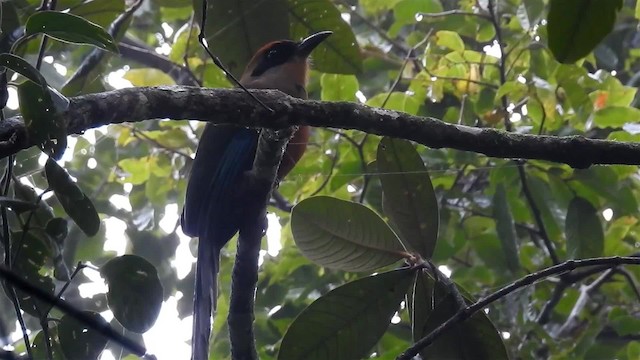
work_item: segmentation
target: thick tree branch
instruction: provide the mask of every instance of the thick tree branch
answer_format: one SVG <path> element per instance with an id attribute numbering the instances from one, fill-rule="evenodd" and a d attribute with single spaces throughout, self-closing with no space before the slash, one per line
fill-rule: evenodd
<path id="1" fill-rule="evenodd" d="M 270 113 L 239 89 L 211 89 L 177 86 L 148 88 L 130 88 L 76 97 L 72 98 L 70 108 L 62 115 L 68 122 L 68 128 L 71 133 L 80 133 L 87 129 L 111 123 L 133 122 L 161 118 L 202 120 L 214 123 L 281 129 L 294 125 L 305 125 L 359 130 L 369 133 L 408 139 L 432 148 L 449 148 L 480 153 L 491 157 L 506 158 L 536 159 L 564 163 L 576 168 L 585 168 L 595 164 L 621 164 L 640 165 L 640 144 L 591 139 L 580 136 L 557 137 L 507 133 L 499 130 L 450 124 L 432 118 L 418 117 L 395 111 L 372 108 L 362 104 L 343 102 L 322 102 L 292 98 L 274 90 L 250 90 L 275 112 Z M 20 117 L 13 117 L 0 124 L 0 159 L 24 149 L 36 145 L 28 137 Z"/>

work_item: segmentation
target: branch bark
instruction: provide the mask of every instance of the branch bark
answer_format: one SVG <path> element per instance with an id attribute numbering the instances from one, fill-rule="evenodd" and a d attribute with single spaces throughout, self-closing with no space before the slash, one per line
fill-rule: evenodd
<path id="1" fill-rule="evenodd" d="M 325 102 L 296 99 L 275 90 L 251 90 L 258 98 L 275 111 L 270 113 L 239 89 L 212 89 L 178 86 L 163 87 L 129 88 L 71 98 L 70 108 L 61 115 L 67 120 L 69 133 L 81 133 L 87 129 L 114 123 L 133 122 L 162 118 L 199 120 L 222 124 L 236 124 L 242 126 L 282 129 L 295 125 L 304 125 L 359 130 L 369 133 L 408 139 L 432 148 L 448 148 L 479 153 L 492 157 L 515 159 L 535 159 L 567 164 L 575 168 L 586 168 L 595 164 L 617 164 L 640 165 L 640 144 L 593 139 L 577 136 L 555 136 L 516 134 L 488 128 L 477 128 L 446 123 L 432 118 L 415 116 L 400 112 L 374 108 L 357 103 L 339 102 Z M 0 124 L 0 159 L 24 149 L 36 145 L 28 136 L 20 117 L 13 117 Z"/>

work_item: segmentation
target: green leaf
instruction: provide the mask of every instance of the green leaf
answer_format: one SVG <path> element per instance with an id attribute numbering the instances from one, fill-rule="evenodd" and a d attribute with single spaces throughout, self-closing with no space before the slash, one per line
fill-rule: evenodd
<path id="1" fill-rule="evenodd" d="M 356 93 L 359 89 L 359 84 L 357 78 L 353 75 L 323 74 L 320 79 L 322 89 L 321 94 L 321 101 L 356 101 Z"/>
<path id="2" fill-rule="evenodd" d="M 85 195 L 76 183 L 67 172 L 67 171 L 60 166 L 55 160 L 49 158 L 45 165 L 45 172 L 49 186 L 58 196 L 64 196 L 69 198 L 72 200 L 81 200 Z"/>
<path id="3" fill-rule="evenodd" d="M 151 68 L 138 68 L 136 69 L 131 69 L 126 72 L 123 78 L 130 81 L 135 87 L 150 86 L 175 85 L 175 81 L 168 75 L 164 72 L 160 70 Z"/>
<path id="4" fill-rule="evenodd" d="M 59 196 L 56 192 L 57 197 L 65 211 L 69 216 L 87 236 L 93 236 L 97 234 L 100 228 L 100 218 L 91 200 L 85 195 L 82 199 L 76 200 L 63 195 Z"/>
<path id="5" fill-rule="evenodd" d="M 146 260 L 136 255 L 124 255 L 110 260 L 100 269 L 100 273 L 107 283 L 109 290 L 107 294 L 108 305 L 113 312 L 115 317 L 126 329 L 139 333 L 144 333 L 152 327 L 156 320 L 162 305 L 163 297 L 163 288 L 158 277 L 157 271 L 153 265 Z"/>
<path id="6" fill-rule="evenodd" d="M 359 279 L 332 290 L 309 305 L 294 321 L 285 334 L 281 344 L 278 359 L 303 359 L 308 360 L 319 359 L 360 359 L 368 357 L 368 353 L 384 333 L 411 283 L 415 269 L 404 268 Z"/>
<path id="7" fill-rule="evenodd" d="M 294 239 L 301 252 L 308 258 L 323 266 L 349 271 L 371 271 L 390 264 L 403 258 L 404 248 L 394 233 L 381 218 L 370 209 L 360 204 L 325 196 L 318 196 L 304 199 L 293 208 L 291 216 L 291 227 Z"/>
<path id="8" fill-rule="evenodd" d="M 497 187 L 493 199 L 493 215 L 496 220 L 496 228 L 502 247 L 509 270 L 515 273 L 520 267 L 515 227 L 504 186 L 501 182 Z"/>
<path id="9" fill-rule="evenodd" d="M 129 158 L 123 159 L 118 162 L 118 166 L 128 175 L 125 178 L 126 182 L 132 183 L 133 185 L 137 185 L 145 183 L 149 178 L 151 174 L 150 161 L 150 157 L 145 157 L 141 158 Z"/>
<path id="10" fill-rule="evenodd" d="M 235 0 L 209 0 L 207 9 L 206 40 L 212 53 L 216 54 L 232 74 L 240 76 L 246 65 L 257 50 L 268 42 L 289 38 L 289 25 L 288 4 L 287 0 L 269 0 L 242 2 Z M 202 0 L 194 0 L 195 18 L 200 25 L 202 17 Z"/>
<path id="11" fill-rule="evenodd" d="M 549 5 L 548 26 L 549 47 L 554 56 L 559 62 L 567 64 L 572 63 L 588 55 L 612 30 L 616 20 L 617 13 L 623 6 L 623 0 L 595 0 L 591 1 L 577 0 L 551 0 Z"/>
<path id="12" fill-rule="evenodd" d="M 435 36 L 437 45 L 456 51 L 464 51 L 465 47 L 464 42 L 458 33 L 453 31 L 443 30 L 436 32 Z"/>
<path id="13" fill-rule="evenodd" d="M 640 332 L 640 320 L 634 316 L 626 315 L 616 317 L 610 320 L 610 324 L 614 329 L 618 335 L 623 336 L 628 336 Z"/>
<path id="14" fill-rule="evenodd" d="M 628 123 L 636 123 L 640 116 L 640 109 L 623 106 L 610 106 L 597 111 L 594 113 L 593 122 L 595 126 L 602 128 L 610 127 L 615 128 L 621 127 Z"/>
<path id="15" fill-rule="evenodd" d="M 438 235 L 439 219 L 438 203 L 435 194 L 428 172 L 420 156 L 414 147 L 409 141 L 384 137 L 377 148 L 377 165 L 383 190 L 383 205 L 385 212 L 397 227 L 402 240 L 426 259 L 430 259 L 435 248 Z"/>
<path id="16" fill-rule="evenodd" d="M 417 114 L 420 106 L 420 101 L 413 95 L 408 94 L 404 92 L 392 92 L 391 94 L 383 93 L 376 95 L 367 100 L 366 104 L 373 107 L 383 107 L 387 109 L 400 111 L 415 115 Z"/>
<path id="17" fill-rule="evenodd" d="M 575 197 L 570 203 L 568 208 L 565 225 L 565 235 L 567 239 L 567 253 L 570 258 L 576 259 L 601 256 L 604 249 L 604 234 L 602 225 L 596 210 L 590 202 L 580 197 Z"/>
<path id="18" fill-rule="evenodd" d="M 81 359 L 88 360 L 97 359 L 106 346 L 108 339 L 92 328 L 85 325 L 79 322 L 74 318 L 68 315 L 64 315 L 60 320 L 58 327 L 58 333 L 61 347 L 63 352 L 67 359 Z M 82 312 L 91 317 L 96 324 L 106 327 L 108 324 L 104 318 L 98 313 L 91 311 L 84 311 Z"/>
<path id="19" fill-rule="evenodd" d="M 56 159 L 61 158 L 67 145 L 67 140 L 66 123 L 59 115 L 58 107 L 53 100 L 51 91 L 29 80 L 27 80 L 18 86 L 18 97 L 20 109 L 30 138 L 35 139 L 40 145 L 41 149 Z"/>
<path id="20" fill-rule="evenodd" d="M 92 202 L 82 191 L 66 171 L 56 163 L 53 159 L 49 158 L 45 166 L 45 171 L 50 188 L 52 189 L 65 211 L 84 233 L 88 236 L 93 236 L 99 231 L 100 225 L 100 218 Z"/>
<path id="21" fill-rule="evenodd" d="M 29 36 L 41 33 L 45 34 L 60 41 L 78 44 L 82 44 L 93 45 L 102 49 L 118 53 L 117 45 L 111 35 L 98 25 L 91 22 L 79 16 L 67 13 L 52 11 L 41 11 L 35 13 L 28 18 L 25 27 L 25 35 Z"/>
<path id="22" fill-rule="evenodd" d="M 495 100 L 497 101 L 504 96 L 508 95 L 512 98 L 519 99 L 526 95 L 528 90 L 527 85 L 524 84 L 518 81 L 508 81 L 503 84 L 499 88 L 495 95 Z"/>
<path id="23" fill-rule="evenodd" d="M 443 8 L 439 1 L 435 0 L 402 0 L 397 3 L 394 8 L 394 16 L 396 23 L 393 28 L 397 28 L 401 26 L 417 22 L 416 17 L 417 13 L 435 13 L 443 11 Z"/>
<path id="24" fill-rule="evenodd" d="M 355 74 L 362 71 L 362 58 L 356 38 L 351 27 L 343 20 L 340 12 L 330 0 L 287 0 L 291 35 L 292 40 L 300 40 L 315 32 L 326 30 L 330 30 L 334 33 L 316 48 L 312 54 L 314 68 L 319 71 L 327 73 L 344 74 Z"/>
<path id="25" fill-rule="evenodd" d="M 46 88 L 47 84 L 46 80 L 39 71 L 25 60 L 15 55 L 7 53 L 2 53 L 0 56 L 0 65 L 9 68 L 15 72 L 20 74 L 33 82 L 45 88 Z"/>

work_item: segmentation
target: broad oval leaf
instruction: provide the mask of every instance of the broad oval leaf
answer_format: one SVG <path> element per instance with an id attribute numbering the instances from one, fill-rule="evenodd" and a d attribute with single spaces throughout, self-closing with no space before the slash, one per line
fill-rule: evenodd
<path id="1" fill-rule="evenodd" d="M 67 359 L 79 359 L 88 360 L 97 359 L 106 346 L 108 339 L 92 328 L 87 326 L 68 315 L 64 315 L 60 320 L 58 327 L 58 335 L 61 347 L 64 354 Z M 108 326 L 106 320 L 98 313 L 91 311 L 82 311 L 87 315 L 97 324 L 104 327 Z"/>
<path id="2" fill-rule="evenodd" d="M 419 154 L 409 141 L 384 137 L 379 145 L 377 152 L 377 165 L 384 195 L 383 200 L 383 205 L 386 214 L 397 227 L 402 240 L 427 260 L 431 257 L 435 248 L 438 234 L 439 218 L 438 204 L 428 172 Z"/>
<path id="3" fill-rule="evenodd" d="M 313 360 L 331 359 L 335 360 L 360 359 L 368 357 L 368 353 L 384 333 L 411 283 L 415 269 L 411 268 L 401 269 L 370 276 L 345 284 L 329 292 L 315 301 L 299 314 L 284 335 L 278 356 L 280 360 L 298 359 Z"/>
<path id="4" fill-rule="evenodd" d="M 343 20 L 340 12 L 330 0 L 287 0 L 290 23 L 291 39 L 299 40 L 317 31 L 330 30 L 334 33 L 315 49 L 311 56 L 314 61 L 314 68 L 324 73 L 351 74 L 362 72 L 362 58 L 356 38 L 350 26 Z"/>
<path id="5" fill-rule="evenodd" d="M 239 77 L 254 53 L 262 46 L 271 41 L 289 38 L 289 18 L 287 10 L 287 0 L 267 0 L 242 2 L 235 0 L 208 0 L 207 17 L 205 33 L 208 46 L 213 53 L 217 54 L 230 72 Z M 193 0 L 196 21 L 200 24 L 202 17 L 202 0 Z"/>
<path id="6" fill-rule="evenodd" d="M 25 36 L 34 35 L 39 33 L 43 33 L 58 40 L 71 43 L 93 45 L 102 49 L 118 53 L 118 48 L 112 36 L 101 27 L 79 16 L 68 13 L 53 11 L 41 11 L 35 13 L 28 18 L 25 27 Z"/>
<path id="7" fill-rule="evenodd" d="M 516 234 L 514 221 L 509 206 L 505 189 L 503 184 L 499 184 L 496 189 L 493 199 L 493 214 L 496 221 L 496 228 L 498 236 L 500 240 L 505 257 L 507 265 L 510 271 L 515 272 L 520 268 Z"/>
<path id="8" fill-rule="evenodd" d="M 604 249 L 604 233 L 601 221 L 598 216 L 597 211 L 589 201 L 580 197 L 575 197 L 570 203 L 568 209 L 565 224 L 565 234 L 567 241 L 567 254 L 570 258 L 575 259 L 594 257 L 602 256 Z"/>
<path id="9" fill-rule="evenodd" d="M 45 79 L 39 71 L 25 60 L 18 56 L 8 53 L 0 54 L 0 65 L 8 68 L 30 80 L 35 83 L 43 87 L 43 88 L 47 86 L 47 83 Z"/>
<path id="10" fill-rule="evenodd" d="M 291 216 L 291 226 L 294 240 L 301 251 L 306 257 L 323 266 L 348 271 L 371 271 L 390 264 L 402 259 L 405 250 L 395 234 L 380 217 L 370 209 L 363 205 L 326 196 L 318 196 L 304 199 L 293 208 Z"/>
<path id="11" fill-rule="evenodd" d="M 143 258 L 135 255 L 124 255 L 110 260 L 100 269 L 100 273 L 107 283 L 109 290 L 107 294 L 108 306 L 113 312 L 116 319 L 127 329 L 139 333 L 144 333 L 155 323 L 163 301 L 163 288 L 158 277 L 157 271 L 153 265 Z"/>
<path id="12" fill-rule="evenodd" d="M 574 0 L 551 0 L 549 5 L 548 24 L 549 47 L 555 58 L 562 63 L 572 63 L 588 55 L 604 37 L 612 31 L 616 18 L 617 12 L 622 8 L 623 0 L 598 0 L 594 1 Z"/>

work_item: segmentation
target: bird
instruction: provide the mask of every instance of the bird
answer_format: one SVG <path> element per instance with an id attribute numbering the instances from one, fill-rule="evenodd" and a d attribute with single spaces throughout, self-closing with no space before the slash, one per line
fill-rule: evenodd
<path id="1" fill-rule="evenodd" d="M 236 126 L 207 124 L 200 138 L 188 182 L 181 220 L 182 230 L 187 236 L 198 237 L 194 302 L 194 315 L 192 345 L 192 360 L 203 360 L 208 358 L 209 340 L 211 333 L 211 316 L 215 314 L 217 297 L 217 279 L 220 253 L 225 244 L 238 232 L 243 214 L 243 202 L 238 189 L 245 173 L 251 169 L 255 155 L 260 130 Z M 273 41 L 261 47 L 250 60 L 239 81 L 245 88 L 258 89 L 275 89 L 295 97 L 307 99 L 306 87 L 309 73 L 309 56 L 313 50 L 331 35 L 332 31 L 319 31 L 300 41 L 285 40 Z M 310 127 L 302 126 L 295 132 L 285 151 L 277 174 L 278 180 L 283 179 L 303 155 L 310 135 Z"/>

